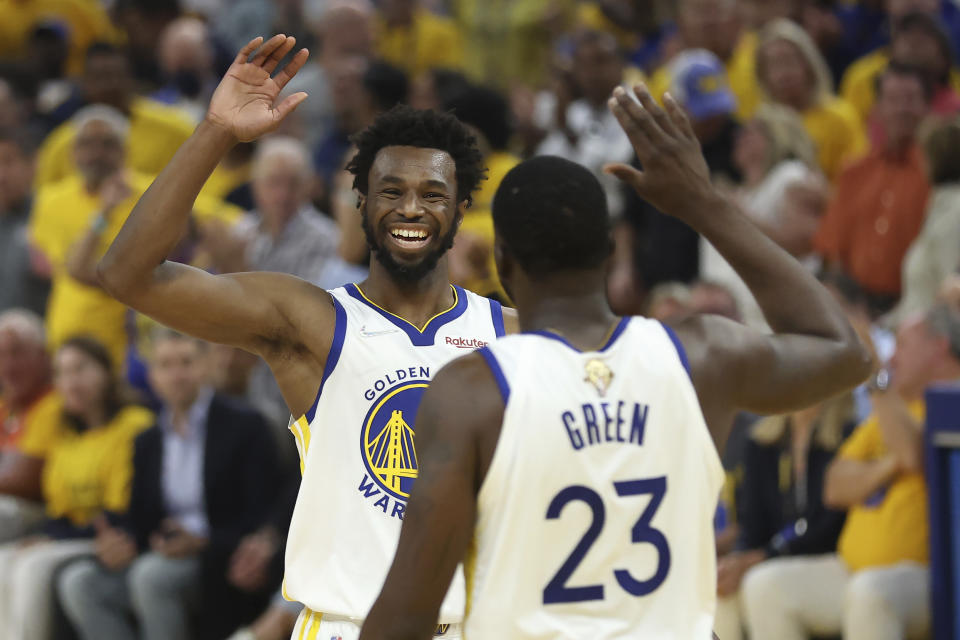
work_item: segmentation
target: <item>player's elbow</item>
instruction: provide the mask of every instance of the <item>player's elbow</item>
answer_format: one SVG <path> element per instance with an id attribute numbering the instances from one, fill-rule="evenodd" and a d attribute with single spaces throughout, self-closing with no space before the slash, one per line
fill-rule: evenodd
<path id="1" fill-rule="evenodd" d="M 839 377 L 843 379 L 847 388 L 851 388 L 860 384 L 872 373 L 875 368 L 874 356 L 855 332 L 851 330 L 850 335 L 838 342 L 838 352 L 835 361 L 842 373 Z"/>
<path id="2" fill-rule="evenodd" d="M 129 302 L 137 290 L 139 284 L 133 271 L 115 259 L 108 253 L 96 264 L 96 278 L 102 288 L 116 299 L 122 302 Z"/>

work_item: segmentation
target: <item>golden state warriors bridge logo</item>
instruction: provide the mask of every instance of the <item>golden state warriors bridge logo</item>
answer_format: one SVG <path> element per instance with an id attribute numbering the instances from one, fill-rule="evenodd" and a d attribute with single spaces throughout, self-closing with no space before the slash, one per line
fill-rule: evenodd
<path id="1" fill-rule="evenodd" d="M 428 385 L 427 381 L 417 380 L 403 383 L 386 390 L 372 405 L 364 420 L 360 437 L 361 457 L 368 473 L 361 482 L 359 489 L 364 498 L 375 500 L 374 505 L 388 515 L 402 519 L 404 508 L 417 475 L 418 465 L 415 444 L 414 422 L 421 398 Z"/>

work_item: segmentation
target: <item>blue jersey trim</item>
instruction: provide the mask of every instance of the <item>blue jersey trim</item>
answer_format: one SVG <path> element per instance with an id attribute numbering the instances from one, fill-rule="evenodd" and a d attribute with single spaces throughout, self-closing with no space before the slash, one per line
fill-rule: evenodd
<path id="1" fill-rule="evenodd" d="M 451 285 L 455 299 L 454 304 L 448 309 L 431 318 L 421 329 L 407 320 L 382 308 L 367 298 L 356 284 L 346 284 L 345 289 L 349 295 L 371 308 L 397 327 L 406 333 L 414 346 L 432 346 L 435 341 L 436 334 L 441 327 L 463 315 L 468 306 L 467 293 L 459 286 Z"/>
<path id="2" fill-rule="evenodd" d="M 505 335 L 505 330 L 502 305 L 497 300 L 489 299 L 494 330 L 497 338 L 504 337 Z"/>
<path id="3" fill-rule="evenodd" d="M 335 310 L 335 323 L 333 340 L 326 361 L 321 382 L 315 399 L 312 405 L 305 415 L 307 422 L 312 423 L 314 419 L 319 401 L 326 382 L 332 374 L 337 364 L 341 354 L 345 338 L 347 319 L 345 309 L 337 299 L 331 295 Z"/>
<path id="4" fill-rule="evenodd" d="M 596 351 L 600 352 L 604 352 L 610 349 L 626 328 L 630 319 L 629 317 L 622 317 L 611 333 L 605 344 Z M 538 331 L 525 332 L 530 334 L 537 335 L 558 341 L 575 351 L 579 353 L 583 353 L 582 351 L 571 344 L 567 339 L 560 335 L 548 330 L 536 330 Z"/>
<path id="5" fill-rule="evenodd" d="M 492 373 L 502 396 L 505 404 L 509 401 L 510 391 L 510 387 L 496 358 L 487 346 L 476 351 L 484 358 Z"/>
<path id="6" fill-rule="evenodd" d="M 665 323 L 661 323 L 663 327 L 676 349 L 681 362 L 688 375 L 692 378 L 691 370 L 686 351 L 681 341 L 673 329 Z"/>

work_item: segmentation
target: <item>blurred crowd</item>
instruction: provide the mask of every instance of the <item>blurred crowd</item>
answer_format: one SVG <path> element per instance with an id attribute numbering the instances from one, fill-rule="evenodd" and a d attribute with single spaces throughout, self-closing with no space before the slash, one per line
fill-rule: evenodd
<path id="1" fill-rule="evenodd" d="M 369 253 L 347 164 L 355 134 L 398 103 L 453 112 L 473 129 L 486 159 L 487 179 L 473 199 L 449 256 L 451 278 L 464 287 L 509 303 L 493 264 L 491 206 L 499 181 L 520 159 L 538 154 L 562 155 L 597 172 L 616 223 L 608 293 L 616 311 L 668 320 L 708 312 L 765 329 L 764 317 L 732 267 L 698 233 L 656 210 L 601 170 L 606 162 L 636 163 L 630 143 L 605 105 L 614 87 L 644 82 L 658 99 L 668 92 L 688 113 L 716 182 L 764 232 L 816 275 L 838 298 L 879 364 L 875 379 L 847 395 L 784 417 L 739 416 L 723 459 L 728 479 L 716 514 L 720 640 L 882 639 L 923 638 L 930 634 L 929 553 L 923 452 L 924 390 L 960 378 L 960 3 L 937 0 L 0 0 L 0 640 L 219 638 L 273 640 L 288 637 L 299 609 L 281 596 L 283 544 L 299 483 L 286 406 L 265 363 L 237 349 L 198 342 L 139 317 L 100 290 L 95 265 L 144 191 L 205 114 L 206 103 L 236 51 L 255 35 L 293 34 L 312 57 L 285 91 L 308 91 L 310 99 L 269 138 L 236 146 L 216 170 L 195 204 L 189 231 L 171 259 L 216 272 L 267 270 L 291 273 L 328 289 L 364 278 Z"/>

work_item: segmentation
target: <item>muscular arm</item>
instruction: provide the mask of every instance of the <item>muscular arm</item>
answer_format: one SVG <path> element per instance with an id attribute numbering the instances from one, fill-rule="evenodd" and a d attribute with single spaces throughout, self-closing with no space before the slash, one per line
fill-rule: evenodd
<path id="1" fill-rule="evenodd" d="M 723 448 L 734 413 L 740 409 L 761 413 L 782 413 L 802 408 L 856 385 L 868 375 L 871 363 L 868 353 L 833 298 L 801 265 L 773 242 L 715 190 L 688 119 L 675 102 L 666 98 L 668 114 L 658 106 L 643 88 L 638 93 L 642 106 L 625 93 L 617 93 L 610 106 L 632 141 L 644 171 L 618 164 L 607 169 L 633 186 L 641 196 L 666 213 L 675 216 L 705 236 L 743 279 L 759 304 L 775 334 L 769 336 L 715 316 L 701 316 L 681 322 L 675 328 L 687 352 L 695 387 L 716 443 Z"/>
<path id="2" fill-rule="evenodd" d="M 862 503 L 876 491 L 890 482 L 898 472 L 897 458 L 892 454 L 878 460 L 866 461 L 839 458 L 833 461 L 828 468 L 825 482 L 823 499 L 826 506 L 833 509 L 845 509 Z"/>
<path id="3" fill-rule="evenodd" d="M 424 640 L 433 636 L 441 605 L 457 566 L 463 559 L 472 536 L 476 514 L 476 497 L 494 450 L 503 414 L 504 403 L 488 367 L 480 355 L 472 354 L 455 361 L 439 372 L 424 395 L 416 423 L 419 460 L 419 474 L 406 509 L 398 549 L 382 590 L 362 629 L 361 640 Z"/>
<path id="4" fill-rule="evenodd" d="M 308 53 L 302 49 L 276 78 L 269 77 L 281 59 L 295 45 L 294 39 L 276 35 L 258 51 L 252 61 L 247 61 L 262 41 L 258 38 L 241 50 L 212 98 L 208 115 L 139 201 L 97 269 L 101 284 L 115 298 L 171 327 L 207 340 L 233 345 L 262 355 L 273 368 L 292 410 L 308 406 L 316 389 L 309 389 L 320 375 L 332 335 L 334 314 L 328 294 L 292 276 L 272 273 L 245 273 L 215 276 L 191 267 L 165 260 L 186 230 L 193 204 L 201 188 L 224 155 L 239 140 L 251 140 L 274 129 L 306 96 L 298 93 L 274 107 L 279 92 L 305 61 Z"/>

